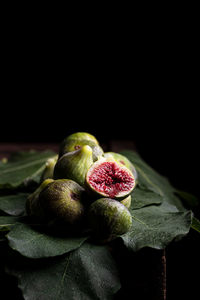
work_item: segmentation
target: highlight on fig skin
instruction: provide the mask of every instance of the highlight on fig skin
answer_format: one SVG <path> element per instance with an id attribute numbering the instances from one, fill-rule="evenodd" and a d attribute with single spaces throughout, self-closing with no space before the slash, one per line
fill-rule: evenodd
<path id="1" fill-rule="evenodd" d="M 43 182 L 45 180 L 51 178 L 49 179 L 53 179 L 54 168 L 56 163 L 58 159 L 58 155 L 56 155 L 53 157 L 48 159 L 45 165 L 45 168 L 42 174 L 41 178 L 41 182 Z"/>
<path id="2" fill-rule="evenodd" d="M 34 205 L 28 206 L 29 209 L 27 211 L 28 215 L 36 219 L 41 221 L 41 223 L 51 224 L 51 226 L 60 224 L 64 225 L 75 225 L 81 222 L 83 218 L 85 209 L 82 200 L 82 194 L 84 193 L 84 189 L 77 183 L 72 180 L 66 179 L 60 179 L 56 180 L 46 179 L 45 187 L 43 182 L 42 188 L 37 192 L 37 197 L 34 197 Z"/>
<path id="3" fill-rule="evenodd" d="M 83 147 L 77 150 L 64 154 L 57 162 L 54 168 L 54 179 L 69 179 L 73 180 L 82 186 L 84 186 L 86 174 L 88 169 L 93 163 L 92 154 L 92 150 L 90 146 L 86 145 L 83 146 Z"/>
<path id="4" fill-rule="evenodd" d="M 63 140 L 66 142 L 72 140 L 79 140 L 79 141 L 83 140 L 92 141 L 97 144 L 99 144 L 98 139 L 97 141 L 96 137 L 89 133 L 85 132 L 77 132 L 75 133 L 74 133 L 68 136 Z"/>
<path id="5" fill-rule="evenodd" d="M 135 186 L 135 180 L 133 175 L 131 171 L 126 167 L 119 164 L 113 160 L 107 159 L 101 159 L 92 165 L 88 172 L 87 171 L 86 181 L 90 189 L 94 192 L 105 197 L 114 198 L 119 198 L 128 196 L 131 193 Z"/>
<path id="6" fill-rule="evenodd" d="M 52 182 L 55 180 L 49 178 L 47 179 L 45 179 L 34 192 L 27 197 L 26 206 L 26 213 L 31 217 L 36 218 L 41 220 L 45 219 L 45 214 L 41 207 L 39 200 L 39 196 L 42 191 Z"/>
<path id="7" fill-rule="evenodd" d="M 124 234 L 129 231 L 132 225 L 132 217 L 128 209 L 122 204 L 118 201 L 113 199 L 107 198 L 100 198 L 91 204 L 88 211 L 88 223 L 93 233 L 93 237 L 97 240 L 105 241 L 106 242 L 111 240 L 120 235 Z"/>
<path id="8" fill-rule="evenodd" d="M 79 132 L 72 134 L 64 139 L 61 144 L 60 147 L 59 154 L 59 158 L 63 156 L 64 154 L 80 149 L 84 146 L 87 145 L 91 147 L 93 152 L 93 161 L 97 161 L 104 153 L 104 152 L 96 138 L 92 135 L 88 133 L 84 132 Z"/>
<path id="9" fill-rule="evenodd" d="M 132 201 L 131 196 L 130 194 L 129 196 L 121 200 L 120 203 L 122 203 L 125 207 L 129 209 L 131 206 L 131 199 Z"/>

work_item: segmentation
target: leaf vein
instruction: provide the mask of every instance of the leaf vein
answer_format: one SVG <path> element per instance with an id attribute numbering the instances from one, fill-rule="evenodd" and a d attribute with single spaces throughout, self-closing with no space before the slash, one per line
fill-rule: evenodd
<path id="1" fill-rule="evenodd" d="M 148 228 L 153 230 L 157 229 L 152 227 L 151 227 L 145 223 L 143 221 L 132 215 L 132 218 L 143 225 L 144 225 Z"/>
<path id="2" fill-rule="evenodd" d="M 69 263 L 70 259 L 70 255 L 71 255 L 70 253 L 68 258 L 67 256 L 67 259 L 66 266 L 65 266 L 63 274 L 60 282 L 60 286 L 57 294 L 57 299 L 56 297 L 57 300 L 61 298 L 59 297 L 63 286 L 64 282 L 66 276 Z"/>
<path id="3" fill-rule="evenodd" d="M 26 168 L 30 166 L 35 165 L 35 164 L 44 162 L 48 159 L 46 158 L 41 158 L 43 159 L 35 160 L 34 161 L 24 164 L 22 164 L 13 168 L 11 168 L 7 167 L 6 169 L 1 171 L 1 174 L 3 174 L 15 171 Z"/>

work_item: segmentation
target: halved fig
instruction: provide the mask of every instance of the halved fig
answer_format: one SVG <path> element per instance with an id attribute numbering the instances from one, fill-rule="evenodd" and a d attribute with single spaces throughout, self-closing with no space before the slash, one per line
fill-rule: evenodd
<path id="1" fill-rule="evenodd" d="M 127 197 L 131 193 L 135 186 L 135 180 L 134 176 L 130 170 L 124 166 L 123 166 L 112 159 L 101 158 L 90 167 L 86 175 L 86 186 L 88 186 L 90 190 L 99 195 L 106 197 L 117 199 L 121 199 Z"/>
<path id="2" fill-rule="evenodd" d="M 137 172 L 134 166 L 130 161 L 128 158 L 123 155 L 119 153 L 111 152 L 106 152 L 105 154 L 104 152 L 104 157 L 109 158 L 113 158 L 116 162 L 121 164 L 125 166 L 133 173 L 135 180 L 136 182 L 138 178 L 138 176 Z"/>

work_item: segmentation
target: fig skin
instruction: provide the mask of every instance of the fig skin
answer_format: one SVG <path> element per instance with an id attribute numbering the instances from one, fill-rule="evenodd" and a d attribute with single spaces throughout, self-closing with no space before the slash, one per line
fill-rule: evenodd
<path id="1" fill-rule="evenodd" d="M 135 187 L 135 180 L 134 176 L 130 170 L 125 166 L 116 162 L 113 158 L 106 158 L 102 157 L 89 168 L 86 175 L 86 179 L 85 186 L 88 193 L 92 198 L 93 195 L 94 199 L 96 199 L 100 197 L 111 198 L 121 201 L 122 200 L 129 196 Z M 113 180 L 112 179 L 112 171 L 110 176 L 109 172 L 100 172 L 99 171 L 100 175 L 96 171 L 100 166 L 104 164 L 109 163 L 113 165 L 117 169 L 122 171 L 122 173 L 127 174 L 127 176 L 129 183 L 127 182 L 126 188 L 124 187 L 120 192 L 120 186 L 121 182 L 123 185 L 123 180 L 120 179 L 120 177 L 114 175 Z M 118 191 L 114 191 L 112 194 L 112 182 L 113 182 L 116 181 L 116 186 L 113 186 L 114 189 L 118 189 Z M 94 173 L 95 175 L 95 182 L 92 183 L 91 176 L 92 178 Z M 102 182 L 101 181 L 101 175 L 105 177 L 104 178 Z M 130 187 L 128 190 L 127 186 L 130 182 Z M 101 189 L 101 185 L 102 185 L 106 188 Z M 118 184 L 119 190 L 117 187 Z M 110 183 L 110 187 L 109 189 L 109 185 Z M 97 186 L 96 184 L 97 181 Z"/>
<path id="2" fill-rule="evenodd" d="M 127 167 L 133 174 L 136 182 L 137 182 L 138 176 L 137 172 L 134 166 L 127 157 L 126 157 L 121 154 L 113 152 L 105 152 L 104 155 L 105 158 L 113 158 L 116 162 L 121 164 Z"/>
<path id="3" fill-rule="evenodd" d="M 84 132 L 78 132 L 73 134 L 72 134 L 64 139 L 60 145 L 59 156 L 59 158 L 63 155 L 69 152 L 74 151 L 79 149 L 85 145 L 89 145 L 92 149 L 93 153 L 93 160 L 95 161 L 99 159 L 104 153 L 104 152 L 96 138 L 92 135 L 88 133 Z"/>
<path id="4" fill-rule="evenodd" d="M 55 155 L 55 156 L 47 160 L 46 165 L 41 177 L 41 182 L 43 182 L 45 180 L 51 178 L 49 179 L 53 179 L 54 168 L 56 163 L 58 159 L 58 155 Z"/>
<path id="5" fill-rule="evenodd" d="M 120 203 L 122 203 L 128 210 L 130 208 L 131 204 L 131 195 L 129 195 L 129 196 L 120 201 Z"/>
<path id="6" fill-rule="evenodd" d="M 54 168 L 54 176 L 53 174 L 54 179 L 70 179 L 75 181 L 82 186 L 84 186 L 85 182 L 86 173 L 89 168 L 93 163 L 92 154 L 92 150 L 90 146 L 86 145 L 83 146 L 83 147 L 75 151 L 67 153 L 60 158 L 57 162 Z"/>
<path id="7" fill-rule="evenodd" d="M 100 198 L 91 204 L 89 208 L 87 216 L 88 220 L 88 224 L 97 240 L 105 241 L 109 241 L 114 239 L 118 236 L 124 234 L 129 231 L 132 225 L 132 217 L 129 211 L 123 204 L 116 200 L 109 198 Z"/>
<path id="8" fill-rule="evenodd" d="M 44 214 L 42 209 L 41 208 L 39 201 L 38 201 L 40 193 L 52 182 L 55 180 L 51 179 L 45 179 L 40 185 L 32 194 L 27 197 L 26 206 L 26 213 L 31 217 L 33 216 L 39 219 L 43 219 L 44 218 Z"/>
<path id="9" fill-rule="evenodd" d="M 99 144 L 98 140 L 92 135 L 90 133 L 84 132 L 78 132 L 74 133 L 66 137 L 63 141 L 64 143 L 71 140 L 85 140 L 92 141 L 97 144 Z"/>
<path id="10" fill-rule="evenodd" d="M 81 197 L 84 192 L 84 189 L 74 181 L 67 179 L 62 179 L 60 180 L 53 180 L 44 187 L 40 192 L 35 199 L 36 204 L 34 207 L 30 206 L 27 212 L 30 216 L 38 220 L 42 223 L 52 226 L 65 225 L 76 225 L 80 223 L 83 218 L 84 214 L 84 207 L 81 201 Z"/>
<path id="11" fill-rule="evenodd" d="M 69 152 L 71 152 L 80 149 L 84 146 L 86 145 L 90 146 L 92 150 L 93 160 L 94 161 L 98 160 L 102 155 L 103 157 L 104 152 L 102 148 L 97 144 L 92 141 L 84 140 L 69 140 L 65 145 L 60 148 L 59 157 L 61 157 L 65 154 Z"/>

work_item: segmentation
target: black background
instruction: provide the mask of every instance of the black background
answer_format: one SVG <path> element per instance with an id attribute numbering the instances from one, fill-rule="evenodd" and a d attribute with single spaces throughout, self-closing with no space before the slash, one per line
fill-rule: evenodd
<path id="1" fill-rule="evenodd" d="M 86 131 L 94 134 L 101 143 L 106 143 L 109 139 L 133 140 L 139 153 L 156 170 L 169 178 L 173 185 L 180 189 L 190 192 L 199 197 L 199 110 L 198 106 L 199 96 L 199 84 L 197 74 L 199 67 L 199 58 L 195 35 L 184 28 L 177 27 L 172 29 L 163 27 L 159 32 L 147 26 L 138 32 L 138 26 L 134 32 L 119 31 L 103 36 L 100 29 L 95 33 L 82 32 L 80 27 L 75 35 L 70 30 L 62 35 L 52 30 L 48 35 L 46 31 L 37 35 L 33 28 L 26 32 L 12 27 L 6 35 L 1 59 L 2 67 L 0 118 L 0 142 L 20 143 L 25 142 L 53 142 L 60 143 L 67 135 L 77 131 Z M 173 249 L 169 262 L 169 288 L 181 288 L 171 293 L 181 295 L 195 289 L 193 277 L 186 275 L 194 273 L 197 260 L 197 255 L 191 258 L 196 249 L 198 237 L 194 240 L 185 242 L 184 248 Z M 199 216 L 199 207 L 194 211 Z M 174 259 L 173 252 L 177 255 Z"/>
<path id="2" fill-rule="evenodd" d="M 25 142 L 54 142 L 59 144 L 67 135 L 77 131 L 86 131 L 94 134 L 102 144 L 112 139 L 127 140 L 133 140 L 139 152 L 148 163 L 162 174 L 168 177 L 176 187 L 195 194 L 199 196 L 198 172 L 199 164 L 199 116 L 198 99 L 199 93 L 193 66 L 184 68 L 182 64 L 174 59 L 169 63 L 163 60 L 158 72 L 158 65 L 154 63 L 146 65 L 145 61 L 142 66 L 146 68 L 141 75 L 141 63 L 137 67 L 137 72 L 131 73 L 132 65 L 128 63 L 116 69 L 116 65 L 112 62 L 112 73 L 108 73 L 97 61 L 96 68 L 91 74 L 85 66 L 81 73 L 74 77 L 69 74 L 66 76 L 60 66 L 49 71 L 46 66 L 39 66 L 43 61 L 41 57 L 35 68 L 34 62 L 30 61 L 29 69 L 24 72 L 24 64 L 18 64 L 14 67 L 9 64 L 9 77 L 3 77 L 1 100 L 0 137 L 1 142 L 12 142 L 16 143 Z M 44 74 L 41 69 L 45 69 Z M 176 64 L 176 73 L 174 70 Z"/>

